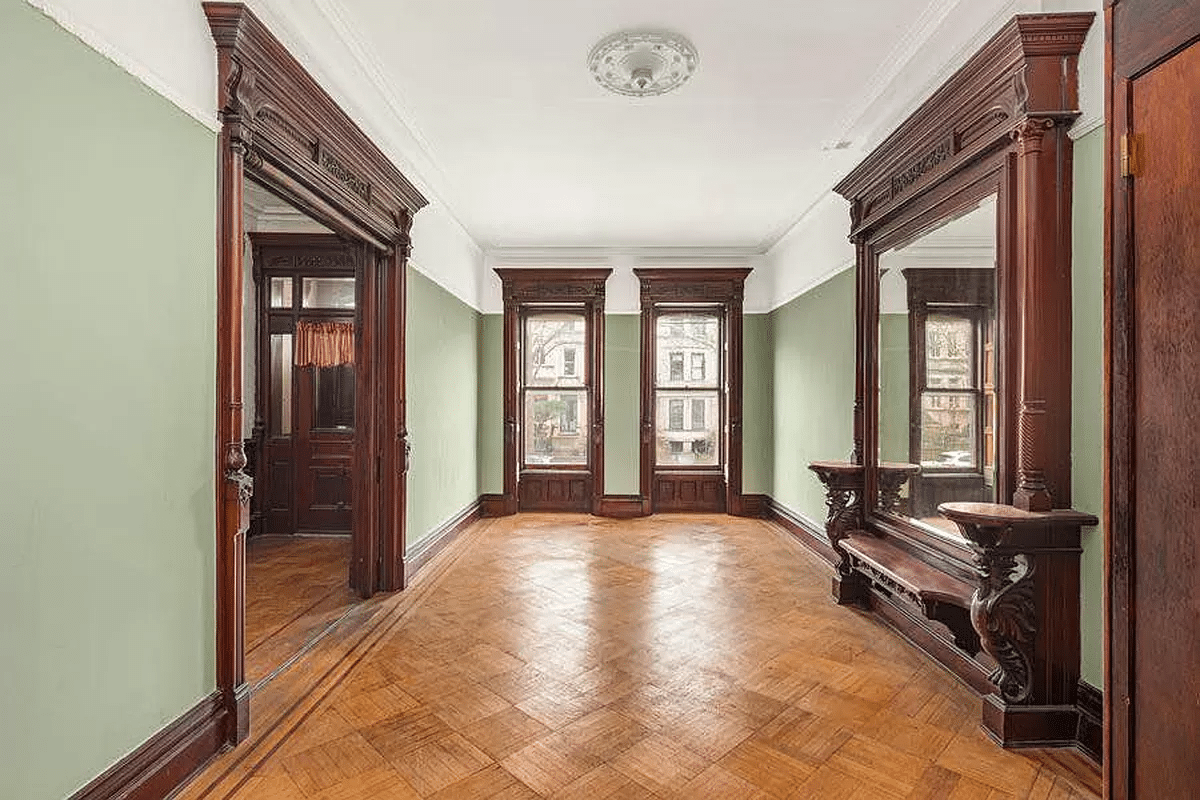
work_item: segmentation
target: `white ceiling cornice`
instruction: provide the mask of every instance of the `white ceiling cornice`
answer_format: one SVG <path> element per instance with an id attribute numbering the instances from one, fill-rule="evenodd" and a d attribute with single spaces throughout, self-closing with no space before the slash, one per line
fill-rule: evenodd
<path id="1" fill-rule="evenodd" d="M 896 44 L 868 82 L 864 93 L 857 98 L 835 128 L 839 134 L 826 143 L 826 147 L 835 147 L 846 139 L 867 114 L 869 110 L 883 95 L 920 49 L 928 45 L 929 41 L 953 9 L 965 0 L 933 0 L 909 28 L 903 32 Z"/>
<path id="2" fill-rule="evenodd" d="M 106 58 L 214 133 L 220 133 L 221 125 L 216 109 L 215 52 L 208 63 L 200 66 L 202 73 L 199 81 L 211 83 L 210 102 L 204 103 L 198 98 L 203 94 L 180 88 L 177 77 L 167 77 L 154 67 L 133 55 L 133 49 L 117 42 L 88 22 L 86 14 L 82 16 L 60 0 L 25 0 L 28 4 L 41 12 L 92 49 Z M 195 14 L 203 21 L 203 14 L 196 2 Z"/>

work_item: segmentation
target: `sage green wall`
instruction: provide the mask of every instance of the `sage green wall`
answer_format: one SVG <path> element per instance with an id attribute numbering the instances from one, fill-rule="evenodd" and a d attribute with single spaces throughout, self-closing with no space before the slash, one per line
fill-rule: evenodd
<path id="1" fill-rule="evenodd" d="M 771 494 L 773 489 L 774 457 L 774 368 L 773 325 L 771 315 L 755 315 L 743 316 L 743 494 Z"/>
<path id="2" fill-rule="evenodd" d="M 216 136 L 23 2 L 0 3 L 0 93 L 9 112 L 0 132 L 0 152 L 8 153 L 0 196 L 0 241 L 4 242 L 5 366 L 0 378 L 0 418 L 5 420 L 4 458 L 0 464 L 0 507 L 4 507 L 0 585 L 2 669 L 0 689 L 0 798 L 56 800 L 69 795 L 215 689 L 214 437 Z"/>
<path id="3" fill-rule="evenodd" d="M 900 462 L 909 462 L 910 399 L 909 394 L 910 369 L 909 358 L 909 318 L 907 314 L 880 314 L 880 452 L 881 460 Z"/>
<path id="4" fill-rule="evenodd" d="M 824 492 L 818 480 L 807 468 L 809 461 L 847 459 L 853 453 L 853 417 L 855 374 L 855 349 L 854 334 L 855 304 L 854 269 L 847 269 L 771 313 L 774 342 L 774 443 L 773 496 L 776 501 L 820 524 L 825 515 Z"/>
<path id="5" fill-rule="evenodd" d="M 478 435 L 478 485 L 481 494 L 501 494 L 503 490 L 503 314 L 484 314 L 478 318 Z"/>
<path id="6" fill-rule="evenodd" d="M 476 458 L 479 381 L 479 360 L 478 313 L 411 266 L 407 273 L 406 365 L 407 427 L 412 448 L 407 497 L 406 530 L 407 547 L 411 549 L 446 521 L 477 500 L 480 493 Z"/>
<path id="7" fill-rule="evenodd" d="M 1104 129 L 1100 128 L 1078 139 L 1074 146 L 1073 245 L 1073 317 L 1072 498 L 1075 509 L 1102 516 L 1103 506 L 1104 399 L 1103 376 L 1103 257 L 1104 198 L 1103 193 Z M 1099 527 L 1084 530 L 1081 569 L 1081 676 L 1095 687 L 1103 687 L 1103 550 L 1104 522 Z"/>
<path id="8" fill-rule="evenodd" d="M 640 493 L 640 447 L 639 443 L 640 395 L 640 314 L 605 315 L 604 401 L 605 405 L 605 494 L 636 495 Z"/>

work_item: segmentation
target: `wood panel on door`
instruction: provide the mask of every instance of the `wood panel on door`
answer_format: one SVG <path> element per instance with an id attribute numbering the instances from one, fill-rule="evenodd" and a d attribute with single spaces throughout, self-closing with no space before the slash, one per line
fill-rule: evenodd
<path id="1" fill-rule="evenodd" d="M 297 369 L 298 396 L 297 431 L 294 461 L 295 473 L 296 530 L 303 533 L 350 534 L 352 527 L 352 481 L 354 430 L 354 372 L 352 364 L 329 367 L 306 367 Z"/>
<path id="2" fill-rule="evenodd" d="M 1105 762 L 1111 799 L 1195 797 L 1200 776 L 1200 539 L 1195 533 L 1200 514 L 1200 494 L 1194 489 L 1200 464 L 1200 206 L 1200 3 L 1177 0 L 1120 0 L 1107 11 L 1111 74 L 1108 181 L 1110 210 L 1109 341 L 1111 447 L 1107 466 L 1111 525 L 1108 556 L 1109 664 L 1105 697 L 1109 726 Z"/>

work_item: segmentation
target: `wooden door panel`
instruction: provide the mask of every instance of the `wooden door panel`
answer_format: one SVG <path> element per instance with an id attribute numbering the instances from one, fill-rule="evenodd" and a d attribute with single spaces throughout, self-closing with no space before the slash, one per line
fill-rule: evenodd
<path id="1" fill-rule="evenodd" d="M 1110 444 L 1106 472 L 1109 510 L 1107 552 L 1108 648 L 1105 693 L 1105 766 L 1106 798 L 1193 797 L 1200 772 L 1200 538 L 1194 535 L 1200 504 L 1194 477 L 1200 469 L 1200 313 L 1200 156 L 1200 4 L 1190 0 L 1116 0 L 1108 11 L 1107 42 L 1110 86 L 1107 193 L 1109 225 L 1107 294 Z"/>
<path id="2" fill-rule="evenodd" d="M 1133 259 L 1133 388 L 1134 423 L 1132 451 L 1136 497 L 1132 517 L 1135 555 L 1132 566 L 1136 614 L 1131 642 L 1133 677 L 1131 691 L 1135 724 L 1132 737 L 1133 783 L 1137 798 L 1190 796 L 1200 775 L 1200 537 L 1193 535 L 1200 516 L 1200 492 L 1194 486 L 1200 471 L 1200 151 L 1200 44 L 1194 44 L 1131 82 L 1131 128 L 1135 135 Z"/>
<path id="3" fill-rule="evenodd" d="M 354 441 L 353 430 L 345 428 L 331 429 L 314 428 L 314 423 L 322 416 L 318 404 L 322 399 L 317 392 L 316 367 L 297 368 L 297 432 L 295 449 L 296 501 L 296 530 L 306 532 L 331 533 L 350 533 L 352 529 L 353 453 Z"/>

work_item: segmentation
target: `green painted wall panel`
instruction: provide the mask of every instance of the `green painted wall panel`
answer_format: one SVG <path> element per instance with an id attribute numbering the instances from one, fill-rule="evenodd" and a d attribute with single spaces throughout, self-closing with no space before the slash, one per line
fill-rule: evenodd
<path id="1" fill-rule="evenodd" d="M 411 266 L 408 270 L 408 289 L 406 357 L 407 426 L 412 446 L 407 498 L 407 544 L 410 549 L 442 524 L 477 499 L 480 493 L 476 454 L 479 382 L 478 313 Z"/>
<path id="2" fill-rule="evenodd" d="M 825 517 L 824 493 L 821 484 L 806 466 L 812 460 L 848 459 L 854 449 L 852 424 L 855 376 L 854 334 L 855 304 L 854 270 L 848 269 L 771 313 L 774 342 L 774 444 L 773 497 L 784 506 L 820 523 Z"/>
<path id="3" fill-rule="evenodd" d="M 10 113 L 0 131 L 0 151 L 8 153 L 0 197 L 0 241 L 4 241 L 5 368 L 0 375 L 0 417 L 7 421 L 0 477 L 0 503 L 5 510 L 0 578 L 4 678 L 0 682 L 0 798 L 56 800 L 73 792 L 208 694 L 215 686 L 214 442 L 216 136 L 24 3 L 0 3 L 0 92 Z"/>
<path id="4" fill-rule="evenodd" d="M 774 399 L 774 355 L 772 339 L 773 323 L 771 315 L 744 315 L 743 320 L 743 494 L 771 494 L 773 487 L 774 455 L 774 420 L 772 410 Z"/>
<path id="5" fill-rule="evenodd" d="M 487 314 L 478 316 L 478 356 L 479 360 L 478 377 L 478 485 L 481 494 L 499 494 L 503 492 L 503 314 Z"/>
<path id="6" fill-rule="evenodd" d="M 640 315 L 606 315 L 605 324 L 604 402 L 605 406 L 605 483 L 604 490 L 606 494 L 640 494 L 639 420 L 640 414 Z"/>
<path id="7" fill-rule="evenodd" d="M 1103 248 L 1104 202 L 1103 186 L 1104 130 L 1100 128 L 1076 140 L 1074 148 L 1073 240 L 1073 317 L 1072 498 L 1075 509 L 1101 516 L 1103 509 L 1104 394 L 1103 379 L 1103 281 L 1104 259 Z M 1100 527 L 1084 530 L 1081 569 L 1081 676 L 1095 687 L 1103 686 L 1103 523 Z"/>

